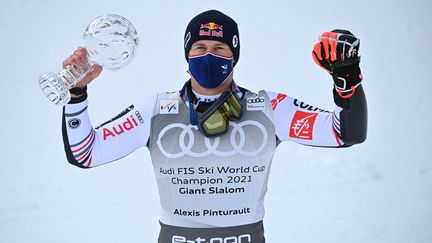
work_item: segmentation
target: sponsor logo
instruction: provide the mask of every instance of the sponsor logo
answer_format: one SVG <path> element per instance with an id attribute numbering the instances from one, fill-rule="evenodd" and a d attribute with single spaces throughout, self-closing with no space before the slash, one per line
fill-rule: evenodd
<path id="1" fill-rule="evenodd" d="M 79 127 L 81 123 L 80 119 L 76 118 L 74 118 L 68 121 L 68 126 L 73 129 L 75 129 Z"/>
<path id="2" fill-rule="evenodd" d="M 135 111 L 135 114 L 140 123 L 143 124 L 144 122 L 144 121 L 140 113 L 138 112 L 140 111 Z"/>
<path id="3" fill-rule="evenodd" d="M 244 235 L 234 236 L 222 237 L 204 238 L 198 237 L 194 240 L 190 240 L 183 236 L 178 236 L 176 235 L 172 236 L 172 240 L 171 243 L 248 243 L 252 242 L 252 238 L 250 234 L 242 234 Z"/>
<path id="4" fill-rule="evenodd" d="M 277 105 L 283 101 L 287 96 L 287 95 L 280 93 L 276 95 L 278 96 L 277 97 L 271 100 L 272 108 L 274 110 L 276 109 Z"/>
<path id="5" fill-rule="evenodd" d="M 132 114 L 129 118 L 128 116 L 124 122 L 110 128 L 103 128 L 103 139 L 106 140 L 110 137 L 114 137 L 120 135 L 124 133 L 132 130 L 139 125 L 135 119 L 133 115 Z"/>
<path id="6" fill-rule="evenodd" d="M 229 140 L 225 149 L 219 147 L 221 137 L 216 137 L 211 140 L 206 137 L 202 140 L 203 136 L 198 132 L 197 127 L 190 124 L 186 125 L 181 123 L 173 123 L 168 125 L 161 130 L 158 136 L 156 143 L 161 153 L 166 157 L 172 159 L 179 158 L 186 155 L 197 158 L 200 158 L 208 156 L 212 154 L 218 156 L 226 157 L 238 154 L 251 157 L 259 154 L 266 146 L 268 138 L 268 133 L 264 125 L 256 121 L 248 120 L 239 123 L 229 122 L 230 130 Z M 259 141 L 255 141 L 256 149 L 248 149 L 245 145 L 245 141 L 250 141 L 247 139 L 257 139 L 258 137 Z M 254 129 L 253 132 L 245 132 L 244 127 L 249 127 L 250 129 Z M 174 133 L 169 130 L 178 131 Z M 173 134 L 179 134 L 174 137 Z M 201 147 L 201 149 L 196 149 L 197 147 Z"/>
<path id="7" fill-rule="evenodd" d="M 218 30 L 223 30 L 223 26 L 221 25 L 219 25 L 213 22 L 208 22 L 210 23 L 202 24 L 201 25 L 200 29 Z"/>
<path id="8" fill-rule="evenodd" d="M 234 35 L 233 38 L 232 43 L 234 48 L 238 48 L 237 47 L 239 43 L 239 41 L 237 35 Z"/>
<path id="9" fill-rule="evenodd" d="M 134 109 L 134 105 L 130 105 L 129 107 L 124 110 L 116 116 L 108 121 L 107 121 L 96 127 L 96 129 L 98 129 L 106 125 L 107 124 L 112 122 L 118 119 L 119 119 L 124 116 L 129 112 Z"/>
<path id="10" fill-rule="evenodd" d="M 179 113 L 178 108 L 179 110 L 178 100 L 160 100 L 160 109 L 159 113 L 162 114 L 177 114 Z"/>
<path id="11" fill-rule="evenodd" d="M 249 98 L 247 99 L 247 103 L 251 104 L 254 103 L 262 103 L 266 100 L 265 99 L 261 97 L 258 97 L 254 98 Z"/>
<path id="12" fill-rule="evenodd" d="M 358 38 L 357 40 L 353 42 L 350 48 L 349 48 L 347 57 L 349 58 L 354 56 L 357 55 L 357 50 L 360 43 L 360 41 Z"/>
<path id="13" fill-rule="evenodd" d="M 185 44 L 184 48 L 186 48 L 188 44 L 189 40 L 190 42 L 191 36 L 191 32 L 188 32 L 186 36 L 185 37 L 185 41 L 184 39 Z"/>
<path id="14" fill-rule="evenodd" d="M 309 110 L 307 111 L 320 112 L 325 112 L 329 113 L 330 112 L 319 108 L 314 107 L 310 105 L 300 101 L 296 99 L 294 99 L 294 102 L 293 102 L 296 107 L 300 107 L 302 109 Z"/>
<path id="15" fill-rule="evenodd" d="M 300 111 L 298 110 L 295 114 L 293 119 L 291 123 L 289 135 L 290 137 L 295 138 L 307 140 L 312 140 L 313 138 L 313 129 L 316 118 L 318 115 L 318 113 L 312 113 Z"/>
<path id="16" fill-rule="evenodd" d="M 266 109 L 266 105 L 265 100 L 263 97 L 255 97 L 253 98 L 248 98 L 246 102 L 247 103 L 247 107 L 246 107 L 248 111 L 253 111 L 264 110 Z"/>
<path id="17" fill-rule="evenodd" d="M 223 26 L 221 25 L 219 25 L 213 22 L 208 22 L 210 23 L 202 24 L 201 25 L 199 32 L 199 36 L 206 36 L 219 37 L 223 37 Z"/>
<path id="18" fill-rule="evenodd" d="M 226 63 L 225 65 L 223 65 L 221 66 L 221 70 L 223 74 L 226 74 L 228 70 L 228 67 Z"/>

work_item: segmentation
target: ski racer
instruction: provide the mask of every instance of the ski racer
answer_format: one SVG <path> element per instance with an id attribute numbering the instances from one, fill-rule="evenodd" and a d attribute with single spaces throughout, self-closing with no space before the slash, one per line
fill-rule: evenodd
<path id="1" fill-rule="evenodd" d="M 367 128 L 367 108 L 365 95 L 361 83 L 363 77 L 360 70 L 359 41 L 351 32 L 344 30 L 335 30 L 323 33 L 313 49 L 312 56 L 316 63 L 331 75 L 334 83 L 333 96 L 336 107 L 332 112 L 323 110 L 282 93 L 266 91 L 253 92 L 235 82 L 233 78 L 233 70 L 239 59 L 240 49 L 240 39 L 237 24 L 232 18 L 216 10 L 211 10 L 199 14 L 191 20 L 186 29 L 184 37 L 185 58 L 188 62 L 190 78 L 178 91 L 162 93 L 143 98 L 130 106 L 114 118 L 94 128 L 88 114 L 88 104 L 87 85 L 101 73 L 102 67 L 95 65 L 92 70 L 71 92 L 73 98 L 63 109 L 62 131 L 65 151 L 69 163 L 82 168 L 91 168 L 117 160 L 144 146 L 149 149 L 159 192 L 161 209 L 159 243 L 228 243 L 265 242 L 263 223 L 264 213 L 264 202 L 273 154 L 281 142 L 290 141 L 310 146 L 344 148 L 365 141 Z M 87 62 L 87 51 L 83 48 L 78 48 L 62 65 L 81 65 Z"/>

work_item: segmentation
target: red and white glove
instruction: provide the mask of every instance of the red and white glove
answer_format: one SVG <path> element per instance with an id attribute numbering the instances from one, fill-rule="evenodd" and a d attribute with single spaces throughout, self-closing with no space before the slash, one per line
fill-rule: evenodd
<path id="1" fill-rule="evenodd" d="M 356 87 L 360 85 L 363 78 L 361 72 L 359 65 L 360 61 L 359 50 L 360 44 L 360 40 L 349 31 L 337 29 L 332 31 L 323 33 L 319 38 L 319 42 L 315 44 L 312 54 L 314 61 L 321 67 L 333 76 L 335 92 L 343 99 L 350 98 L 355 92 Z"/>

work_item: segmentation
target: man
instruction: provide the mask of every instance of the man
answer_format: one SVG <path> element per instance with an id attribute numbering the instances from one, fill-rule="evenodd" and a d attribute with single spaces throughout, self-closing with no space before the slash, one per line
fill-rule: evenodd
<path id="1" fill-rule="evenodd" d="M 333 95 L 336 107 L 333 112 L 322 110 L 280 93 L 261 91 L 254 93 L 237 85 L 233 80 L 233 69 L 239 59 L 240 41 L 236 21 L 218 11 L 212 10 L 201 13 L 191 20 L 187 27 L 184 38 L 185 57 L 189 64 L 190 79 L 180 91 L 159 94 L 145 98 L 129 107 L 117 116 L 96 128 L 92 127 L 87 111 L 86 85 L 100 74 L 102 67 L 95 65 L 93 71 L 71 91 L 73 99 L 63 109 L 63 135 L 66 154 L 69 162 L 81 168 L 92 168 L 121 158 L 144 145 L 149 149 L 159 190 L 161 207 L 159 243 L 201 242 L 265 242 L 263 225 L 264 209 L 263 203 L 273 155 L 277 145 L 283 141 L 292 141 L 307 145 L 325 147 L 347 147 L 364 141 L 366 137 L 367 113 L 365 96 L 361 85 L 362 77 L 359 66 L 360 60 L 358 54 L 359 40 L 348 31 L 338 30 L 324 33 L 314 48 L 313 57 L 317 64 L 332 75 L 334 83 Z M 78 48 L 62 65 L 81 65 L 87 62 L 86 49 Z"/>

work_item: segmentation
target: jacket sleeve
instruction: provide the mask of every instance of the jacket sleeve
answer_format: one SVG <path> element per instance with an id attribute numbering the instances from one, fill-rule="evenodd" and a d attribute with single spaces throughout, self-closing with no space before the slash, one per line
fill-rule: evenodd
<path id="1" fill-rule="evenodd" d="M 64 147 L 67 159 L 71 164 L 82 168 L 90 168 L 111 162 L 121 158 L 141 147 L 146 145 L 150 135 L 150 124 L 153 113 L 155 98 L 153 96 L 144 99 L 132 105 L 110 120 L 95 128 L 92 126 L 88 111 L 88 101 L 86 98 L 73 101 L 63 107 L 62 132 Z"/>
<path id="2" fill-rule="evenodd" d="M 267 92 L 271 100 L 275 123 L 276 134 L 279 142 L 286 141 L 291 141 L 306 145 L 324 147 L 345 147 L 362 142 L 366 139 L 367 123 L 367 111 L 365 95 L 360 84 L 355 94 L 349 100 L 350 106 L 342 108 L 336 105 L 333 111 L 331 112 L 313 106 L 294 98 L 281 93 Z"/>
<path id="3" fill-rule="evenodd" d="M 359 85 L 356 90 L 352 97 L 343 100 L 337 95 L 335 90 L 333 90 L 335 103 L 343 107 L 340 113 L 340 127 L 341 137 L 344 141 L 346 145 L 352 145 L 361 143 L 365 141 L 367 136 L 367 123 L 368 119 L 367 104 L 366 97 L 362 85 Z"/>

